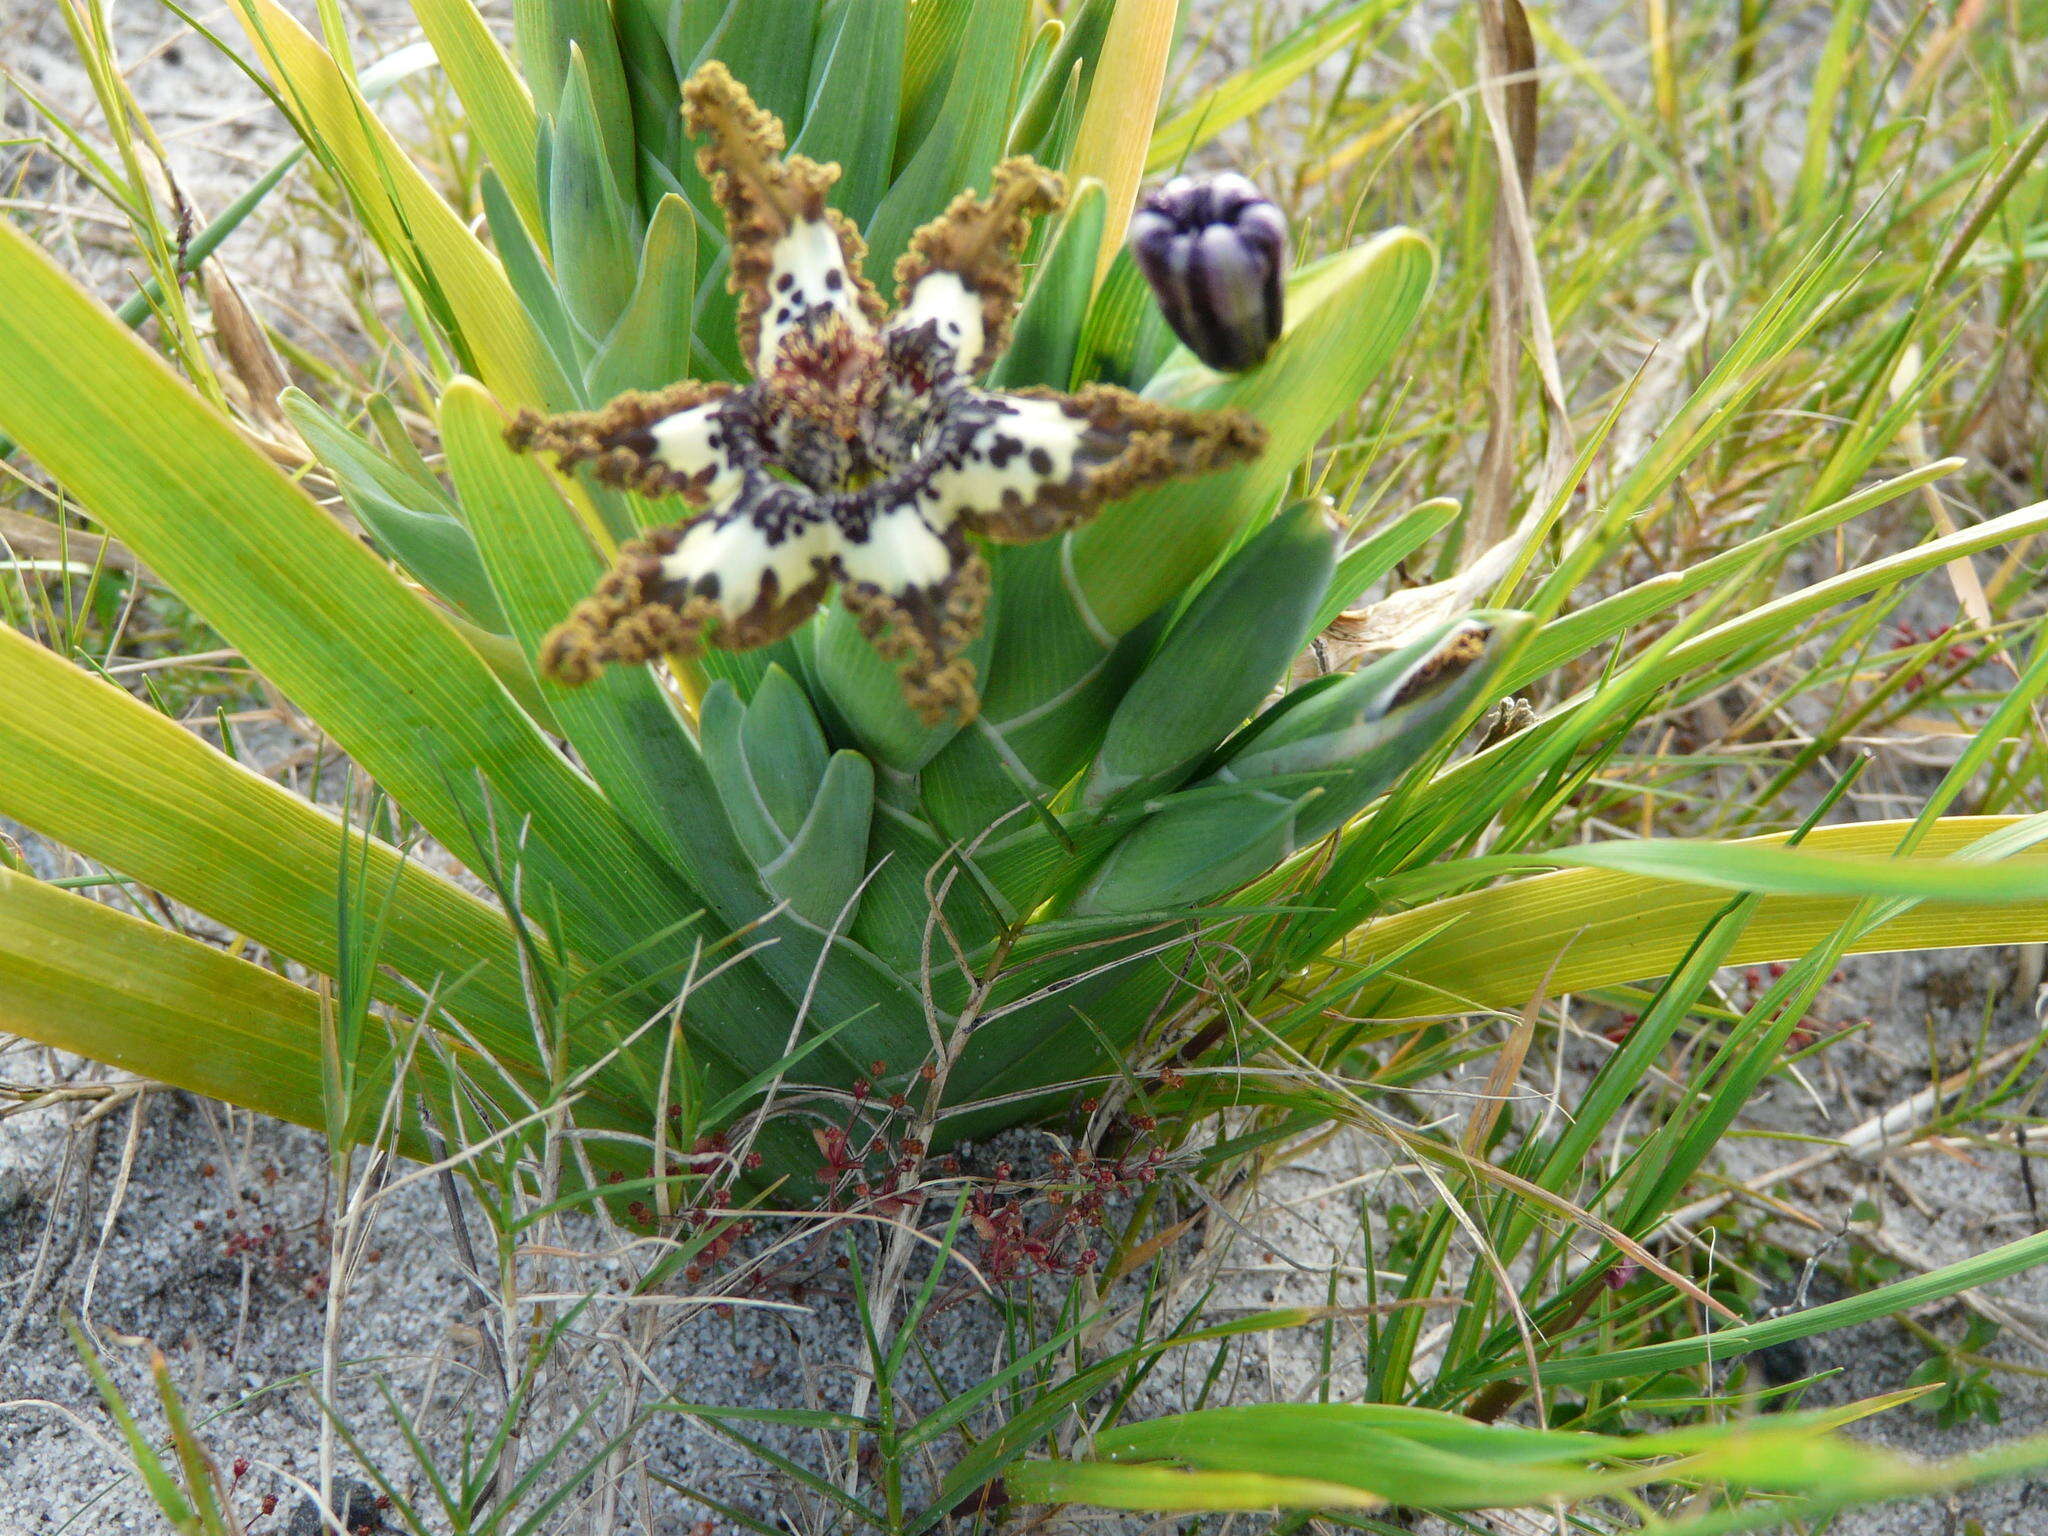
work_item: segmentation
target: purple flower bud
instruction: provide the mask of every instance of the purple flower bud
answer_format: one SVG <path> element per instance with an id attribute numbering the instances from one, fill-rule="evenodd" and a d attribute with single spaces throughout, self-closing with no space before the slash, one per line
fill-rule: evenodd
<path id="1" fill-rule="evenodd" d="M 1130 222 L 1130 243 L 1135 262 L 1151 286 L 1173 331 L 1204 363 L 1224 371 L 1245 371 L 1262 361 L 1282 332 L 1287 234 L 1284 216 L 1246 177 L 1229 173 L 1207 178 L 1180 176 L 1146 196 Z"/>

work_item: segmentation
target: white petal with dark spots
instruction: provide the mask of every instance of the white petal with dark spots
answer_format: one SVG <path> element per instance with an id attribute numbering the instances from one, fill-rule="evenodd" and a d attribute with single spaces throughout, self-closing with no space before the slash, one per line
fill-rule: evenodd
<path id="1" fill-rule="evenodd" d="M 860 307 L 838 234 L 824 219 L 798 222 L 772 246 L 766 287 L 767 295 L 755 365 L 757 376 L 773 370 L 783 339 L 817 314 L 838 311 L 861 333 L 872 330 Z"/>

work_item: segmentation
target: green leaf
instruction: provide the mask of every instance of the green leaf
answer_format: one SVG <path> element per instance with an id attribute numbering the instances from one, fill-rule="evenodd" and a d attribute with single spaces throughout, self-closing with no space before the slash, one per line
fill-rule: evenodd
<path id="1" fill-rule="evenodd" d="M 936 216 L 964 189 L 986 189 L 992 169 L 1003 152 L 1017 65 L 1027 41 L 1031 12 L 1029 0 L 975 0 L 959 47 L 957 60 L 933 126 L 882 200 L 867 231 L 869 250 L 867 270 L 879 276 L 891 273 L 915 230 Z M 913 35 L 918 30 L 915 10 L 911 22 Z"/>
<path id="2" fill-rule="evenodd" d="M 1061 159 L 1044 156 L 1043 147 L 1054 131 L 1055 120 L 1064 109 L 1077 115 L 1085 99 L 1116 0 L 1083 0 L 1065 15 L 1065 31 L 1037 81 L 1032 85 L 1011 129 L 1010 148 L 1012 153 L 1032 153 L 1048 164 L 1059 164 Z"/>
<path id="3" fill-rule="evenodd" d="M 1179 168 L 1196 149 L 1263 108 L 1301 77 L 1347 44 L 1363 40 L 1365 32 L 1388 15 L 1407 10 L 1411 0 L 1370 0 L 1305 23 L 1242 69 L 1201 94 L 1185 108 L 1154 128 L 1146 163 L 1147 173 L 1155 175 Z"/>
<path id="4" fill-rule="evenodd" d="M 813 74 L 801 132 L 795 136 L 792 149 L 822 163 L 838 164 L 843 171 L 830 199 L 860 227 L 868 224 L 889 187 L 900 106 L 906 25 L 905 0 L 857 0 L 841 6 L 828 48 Z M 871 269 L 878 279 L 886 274 L 878 267 Z"/>
<path id="5" fill-rule="evenodd" d="M 549 226 L 560 295 L 588 347 L 594 351 L 612 332 L 635 292 L 637 243 L 625 191 L 607 160 L 601 127 L 592 100 L 590 71 L 581 46 L 572 44 L 567 80 L 554 123 L 553 150 L 549 173 Z"/>
<path id="6" fill-rule="evenodd" d="M 667 0 L 621 0 L 615 7 L 620 53 L 627 80 L 636 143 L 641 207 L 652 208 L 674 188 L 669 184 L 684 159 L 679 77 L 666 42 Z"/>
<path id="7" fill-rule="evenodd" d="M 1066 910 L 1066 915 L 1080 916 L 1161 911 L 1199 902 L 1264 874 L 1302 845 L 1303 814 L 1325 791 L 1294 793 L 1252 784 L 1209 787 L 1187 796 L 1167 800 L 1115 847 Z"/>
<path id="8" fill-rule="evenodd" d="M 1027 1463 L 1008 1474 L 1012 1492 L 1028 1500 L 1085 1499 L 1117 1507 L 1183 1510 L 1270 1508 L 1273 1497 L 1296 1507 L 1361 1507 L 1383 1502 L 1420 1509 L 1455 1510 L 1542 1505 L 1612 1494 L 1657 1481 L 1722 1482 L 1761 1492 L 1797 1493 L 1857 1486 L 1868 1494 L 1922 1482 L 1922 1466 L 1829 1432 L 1842 1423 L 1897 1403 L 1895 1397 L 1822 1414 L 1711 1424 L 1633 1436 L 1551 1432 L 1510 1424 L 1483 1424 L 1449 1413 L 1391 1405 L 1326 1403 L 1265 1403 L 1204 1410 L 1118 1427 L 1096 1437 L 1097 1463 Z"/>
<path id="9" fill-rule="evenodd" d="M 1483 610 L 1446 622 L 1325 690 L 1238 749 L 1226 749 L 1221 777 L 1249 781 L 1375 763 L 1374 776 L 1387 783 L 1428 754 L 1453 730 L 1462 728 L 1497 695 L 1497 678 L 1508 670 L 1535 630 L 1528 615 Z"/>
<path id="10" fill-rule="evenodd" d="M 435 486 L 425 485 L 370 447 L 295 387 L 281 396 L 282 409 L 333 476 L 347 504 L 382 547 L 422 584 L 488 631 L 503 633 L 506 625 L 470 533 L 456 514 L 455 504 Z"/>
<path id="11" fill-rule="evenodd" d="M 728 805 L 668 697 L 647 668 L 614 667 L 581 688 L 542 683 L 579 756 L 643 848 L 658 854 L 666 881 L 706 903 L 719 920 L 718 934 L 757 923 L 773 902 L 727 820 Z M 818 1056 L 830 1061 L 829 1079 L 844 1083 L 875 1058 L 898 1060 L 922 1053 L 925 1031 L 912 990 L 873 955 L 840 939 L 830 965 L 818 963 L 822 936 L 797 916 L 772 922 L 752 936 L 761 942 L 755 959 L 725 969 L 708 990 L 691 1037 L 698 1050 L 744 1077 L 781 1056 L 799 1001 L 811 997 L 817 1020 L 859 1019 Z M 442 401 L 442 429 L 456 483 L 472 513 L 481 550 L 519 639 L 532 656 L 549 628 L 587 591 L 604 565 L 571 516 L 551 473 L 534 458 L 513 454 L 502 439 L 503 416 L 474 381 L 459 381 Z M 630 893 L 622 880 L 606 897 L 617 919 L 649 932 L 687 911 L 673 894 L 663 899 Z M 792 1149 L 802 1142 L 792 1126 L 782 1127 Z M 814 1149 L 799 1171 L 815 1166 Z"/>
<path id="12" fill-rule="evenodd" d="M 760 106 L 779 118 L 793 141 L 805 126 L 805 110 L 810 97 L 810 75 L 818 0 L 738 0 L 728 6 L 724 19 L 701 53 L 722 60 Z"/>
<path id="13" fill-rule="evenodd" d="M 1088 182 L 1074 192 L 1051 247 L 1039 265 L 1030 290 L 1019 311 L 1009 347 L 990 374 L 989 388 L 1005 389 L 1035 384 L 1064 389 L 1073 373 L 1082 326 L 1090 306 L 1094 274 L 1107 203 L 1099 183 Z"/>
<path id="14" fill-rule="evenodd" d="M 1432 902 L 1364 925 L 1340 949 L 1346 960 L 1367 964 L 1427 936 L 1429 942 L 1394 965 L 1387 988 L 1369 995 L 1376 1017 L 1406 1017 L 1447 1011 L 1520 1010 L 1540 988 L 1550 997 L 1667 974 L 1728 898 L 1712 887 L 1608 870 L 1580 869 L 1528 878 Z M 2048 941 L 2048 902 L 2031 899 L 1991 905 L 1927 901 L 1851 941 L 1850 953 Z M 1776 895 L 1760 898 L 1756 914 L 1726 957 L 1730 966 L 1796 959 L 1832 935 L 1855 910 L 1858 896 Z M 1801 840 L 1804 850 L 1825 854 L 1887 855 L 1897 848 L 1910 823 L 1874 822 L 1816 828 Z M 1935 823 L 1915 852 L 1916 858 L 1940 858 L 2019 822 L 2013 817 L 1949 817 Z M 1736 848 L 1783 843 L 1781 834 L 1729 844 Z M 2014 858 L 2037 865 L 2048 853 L 2037 848 Z"/>
<path id="15" fill-rule="evenodd" d="M 1290 284 L 1289 325 L 1274 351 L 1257 370 L 1229 377 L 1214 374 L 1182 353 L 1148 384 L 1145 394 L 1188 408 L 1245 410 L 1265 424 L 1270 439 L 1259 459 L 1188 484 L 1173 483 L 1125 499 L 1070 536 L 1077 589 L 1098 623 L 1111 634 L 1123 633 L 1194 579 L 1277 494 L 1320 437 L 1379 379 L 1408 331 L 1432 283 L 1435 259 L 1428 243 L 1411 231 L 1396 229 L 1382 233 Z"/>
<path id="16" fill-rule="evenodd" d="M 590 148 L 608 169 L 613 186 L 625 197 L 637 186 L 637 148 L 631 99 L 609 0 L 516 0 L 514 7 L 515 38 L 521 66 L 539 103 L 563 103 L 577 73 L 573 58 L 580 52 L 584 61 L 584 111 L 590 115 Z"/>
<path id="17" fill-rule="evenodd" d="M 914 773 L 936 755 L 961 728 L 951 718 L 928 727 L 906 701 L 895 664 L 884 659 L 862 632 L 858 621 L 836 597 L 815 627 L 812 667 L 821 691 L 846 722 L 864 751 L 899 773 Z M 979 676 L 987 676 L 999 620 L 996 604 L 980 632 L 964 652 Z"/>
<path id="18" fill-rule="evenodd" d="M 899 132 L 891 170 L 900 170 L 927 138 L 939 112 L 975 10 L 981 0 L 918 0 L 908 8 L 899 110 Z"/>
<path id="19" fill-rule="evenodd" d="M 538 335 L 514 298 L 502 268 L 467 225 L 425 179 L 332 58 L 276 0 L 245 0 L 237 9 L 302 138 L 343 185 L 377 245 L 421 295 L 470 367 L 506 399 L 541 407 L 564 392 Z"/>
<path id="20" fill-rule="evenodd" d="M 1076 344 L 1072 384 L 1077 386 L 1094 380 L 1141 389 L 1178 345 L 1157 302 L 1126 248 L 1117 252 L 1103 281 L 1097 284 Z"/>
<path id="21" fill-rule="evenodd" d="M 1802 848 L 1670 838 L 1587 844 L 1552 854 L 1528 856 L 1528 861 L 1629 872 L 1689 885 L 1793 896 L 1886 896 L 1998 905 L 2048 899 L 2048 865 L 2031 867 L 2026 864 L 1830 855 Z"/>
<path id="22" fill-rule="evenodd" d="M 1006 1477 L 1006 1486 L 1014 1497 L 1035 1504 L 1077 1504 L 1116 1509 L 1172 1512 L 1273 1511 L 1283 1509 L 1368 1509 L 1381 1507 L 1387 1501 L 1364 1490 L 1339 1484 L 1258 1472 L 1204 1472 L 1152 1466 L 1123 1466 L 1091 1462 L 1025 1461 Z"/>
<path id="23" fill-rule="evenodd" d="M 744 738 L 747 709 L 731 686 L 719 681 L 708 690 L 699 709 L 699 730 L 703 754 L 735 836 L 757 869 L 786 852 L 790 836 L 768 808 L 750 762 Z M 817 742 L 818 769 L 808 782 L 812 791 L 822 774 L 826 750 L 821 734 Z"/>
<path id="24" fill-rule="evenodd" d="M 1080 799 L 1084 807 L 1102 807 L 1124 796 L 1150 794 L 1171 786 L 1252 714 L 1311 635 L 1311 622 L 1335 567 L 1333 540 L 1318 503 L 1302 503 L 1282 514 L 1233 555 L 1194 598 L 1119 704 Z"/>
<path id="25" fill-rule="evenodd" d="M 1346 552 L 1340 559 L 1326 595 L 1315 616 L 1311 634 L 1321 634 L 1373 584 L 1430 539 L 1456 521 L 1462 510 L 1454 499 L 1446 497 L 1424 501 Z M 1548 628 L 1531 643 L 1538 644 L 1548 635 Z"/>
<path id="26" fill-rule="evenodd" d="M 1834 1301 L 1711 1333 L 1649 1345 L 1546 1359 L 1541 1366 L 1545 1385 L 1574 1386 L 1688 1368 L 1709 1360 L 1727 1361 L 1751 1351 L 1862 1324 L 1910 1311 L 2048 1263 L 2048 1233 L 2035 1233 L 1949 1265 Z M 1518 1377 L 1527 1369 L 1523 1362 L 1503 1362 L 1487 1379 Z"/>
<path id="27" fill-rule="evenodd" d="M 1335 830 L 1471 721 L 1495 694 L 1495 683 L 1534 628 L 1527 615 L 1483 611 L 1443 626 L 1288 712 L 1280 723 L 1258 733 L 1241 752 L 1226 747 L 1222 767 L 1188 791 L 1168 797 L 1113 850 L 1071 906 L 1075 915 L 1151 911 L 1200 901 L 1252 879 Z"/>
<path id="28" fill-rule="evenodd" d="M 107 906 L 0 868 L 0 1030 L 312 1127 L 322 1125 L 320 1001 L 312 992 L 243 960 Z"/>
<path id="29" fill-rule="evenodd" d="M 831 757 L 809 813 L 783 853 L 764 867 L 763 873 L 773 893 L 789 901 L 796 914 L 821 927 L 847 926 L 857 918 L 858 908 L 850 905 L 867 869 L 867 854 L 875 794 L 874 769 L 866 757 L 852 750 L 842 750 Z"/>
<path id="30" fill-rule="evenodd" d="M 482 871 L 514 862 L 510 838 L 522 834 L 526 896 L 568 948 L 607 957 L 687 918 L 699 904 L 511 699 L 474 652 L 427 602 L 407 589 L 379 558 L 323 511 L 12 228 L 0 228 L 0 283 L 15 299 L 0 315 L 0 422 L 97 518 L 300 707 L 463 863 Z M 772 1018 L 782 1005 L 766 996 L 759 1003 Z"/>
<path id="31" fill-rule="evenodd" d="M 10 630 L 0 629 L 0 813 L 194 908 L 273 952 L 331 976 L 341 967 L 335 881 L 346 857 L 386 903 L 380 960 L 466 1021 L 507 1063 L 532 1062 L 531 1029 L 511 936 L 501 914 L 393 848 L 355 834 L 345 839 L 338 819 L 252 772 L 153 709 Z M 410 996 L 399 987 L 386 994 L 402 1002 Z"/>
<path id="32" fill-rule="evenodd" d="M 589 397 L 605 401 L 629 390 L 654 390 L 688 377 L 691 365 L 691 309 L 697 284 L 696 220 L 685 199 L 671 192 L 656 205 L 640 255 L 638 279 L 630 299 L 609 336 L 588 366 Z"/>
<path id="33" fill-rule="evenodd" d="M 590 402 L 578 383 L 581 373 L 573 326 L 555 283 L 554 274 L 516 210 L 495 171 L 487 168 L 479 179 L 480 195 L 487 223 L 513 293 L 546 350 L 550 366 L 548 408 L 564 411 L 583 407 Z"/>

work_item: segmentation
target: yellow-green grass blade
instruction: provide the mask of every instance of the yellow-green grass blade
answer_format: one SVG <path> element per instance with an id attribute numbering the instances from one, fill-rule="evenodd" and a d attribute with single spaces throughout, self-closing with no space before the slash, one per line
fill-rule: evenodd
<path id="1" fill-rule="evenodd" d="M 1728 898 L 1720 888 L 1609 870 L 1576 869 L 1517 881 L 1427 904 L 1360 927 L 1336 952 L 1344 961 L 1365 964 L 1415 943 L 1418 947 L 1393 967 L 1388 988 L 1370 997 L 1368 1012 L 1390 1018 L 1483 1009 L 1518 1010 L 1540 991 L 1551 996 L 1663 975 L 1675 966 Z M 1992 905 L 1929 900 L 1858 938 L 1850 949 L 1862 953 L 2048 941 L 2048 900 L 2026 899 Z M 1843 895 L 1768 895 L 1726 958 L 1731 966 L 1796 958 L 1835 933 L 1862 898 Z M 1880 822 L 1818 828 L 1800 843 L 1814 853 L 1881 858 L 1894 853 L 1911 822 Z M 1977 839 L 2016 824 L 2020 817 L 1948 817 L 1934 825 L 1916 851 L 1920 859 L 1946 858 Z M 2015 855 L 2012 862 L 2048 862 L 2048 849 L 2037 847 Z M 1773 835 L 1736 843 L 1736 847 L 1782 845 L 1783 836 Z"/>
<path id="2" fill-rule="evenodd" d="M 238 11 L 300 134 L 342 181 L 374 242 L 435 312 L 467 364 L 506 399 L 541 407 L 570 393 L 512 291 L 499 262 L 425 178 L 329 54 L 276 0 L 238 0 Z"/>
<path id="3" fill-rule="evenodd" d="M 651 672 L 621 666 L 579 689 L 539 684 L 579 755 L 627 822 L 701 893 L 728 929 L 756 922 L 774 905 L 737 840 L 701 755 Z M 442 431 L 450 468 L 515 634 L 531 658 L 547 631 L 590 589 L 603 567 L 559 493 L 557 480 L 537 459 L 514 454 L 503 439 L 504 416 L 476 382 L 459 379 L 442 401 Z M 874 1059 L 906 1062 L 922 1056 L 927 1039 L 914 988 L 859 948 L 838 940 L 832 964 L 818 969 L 819 930 L 788 913 L 764 930 L 776 940 L 761 952 L 760 966 L 780 983 L 785 1006 L 780 1024 L 766 1029 L 746 1015 L 705 1017 L 694 1037 L 753 1069 L 782 1055 L 797 1002 L 811 992 L 819 1021 L 858 1015 L 863 1021 L 841 1033 L 827 1050 L 840 1058 L 848 1081 Z"/>
<path id="4" fill-rule="evenodd" d="M 316 994 L 250 963 L 92 901 L 0 867 L 0 1030 L 314 1128 L 323 1124 L 320 1006 Z"/>
<path id="5" fill-rule="evenodd" d="M 568 949 L 606 957 L 687 919 L 702 906 L 540 731 L 439 613 L 247 443 L 16 230 L 0 229 L 0 385 L 0 424 L 92 513 L 304 710 L 441 842 L 474 871 L 522 865 L 527 897 L 551 928 L 558 909 Z M 771 993 L 756 1000 L 763 1025 L 781 1012 Z"/>
<path id="6" fill-rule="evenodd" d="M 1208 90 L 1153 131 L 1145 166 L 1147 174 L 1161 174 L 1178 168 L 1190 153 L 1268 104 L 1296 80 L 1392 12 L 1407 10 L 1409 0 L 1367 0 L 1339 13 L 1305 24 L 1259 59 Z"/>
<path id="7" fill-rule="evenodd" d="M 1559 1434 L 1507 1424 L 1479 1424 L 1453 1414 L 1363 1404 L 1269 1403 L 1205 1410 L 1110 1429 L 1096 1439 L 1094 1462 L 1027 1462 L 1006 1474 L 1012 1497 L 1033 1502 L 1084 1502 L 1119 1508 L 1174 1510 L 1368 1507 L 1383 1502 L 1436 1510 L 1530 1506 L 1616 1493 L 1653 1482 L 1737 1486 L 1747 1495 L 1816 1495 L 1830 1504 L 1924 1492 L 2002 1471 L 2018 1471 L 2048 1458 L 2048 1439 L 2036 1438 L 1977 1462 L 1933 1467 L 1838 1433 L 1840 1426 L 1899 1405 L 1912 1394 L 1895 1394 L 1820 1413 L 1702 1425 L 1640 1435 Z M 1783 1504 L 1758 1503 L 1721 1509 L 1727 1520 L 1656 1528 L 1696 1531 L 1777 1528 Z"/>
<path id="8" fill-rule="evenodd" d="M 387 909 L 379 961 L 431 992 L 506 1061 L 538 1071 L 511 936 L 503 916 L 473 895 L 357 829 L 346 836 L 339 819 L 242 766 L 154 709 L 11 630 L 0 633 L 0 813 L 200 911 L 275 953 L 332 976 L 342 963 L 337 928 L 339 873 L 347 856 Z"/>
<path id="9" fill-rule="evenodd" d="M 1105 229 L 1094 276 L 1099 286 L 1122 244 L 1146 164 L 1178 21 L 1178 0 L 1121 0 L 1110 16 L 1092 86 L 1076 135 L 1068 171 L 1077 179 L 1094 178 L 1104 186 L 1107 198 Z"/>
<path id="10" fill-rule="evenodd" d="M 1128 1466 L 1097 1462 L 1032 1461 L 1023 1463 L 1006 1475 L 1006 1485 L 1015 1497 L 1037 1503 L 1160 1512 L 1258 1512 L 1288 1509 L 1369 1509 L 1384 1506 L 1385 1500 L 1362 1489 L 1337 1483 L 1255 1472 L 1199 1471 L 1152 1465 Z"/>
<path id="11" fill-rule="evenodd" d="M 414 0 L 413 11 L 462 105 L 467 130 L 496 171 L 511 201 L 536 241 L 543 238 L 536 166 L 537 113 L 528 89 L 471 0 Z"/>

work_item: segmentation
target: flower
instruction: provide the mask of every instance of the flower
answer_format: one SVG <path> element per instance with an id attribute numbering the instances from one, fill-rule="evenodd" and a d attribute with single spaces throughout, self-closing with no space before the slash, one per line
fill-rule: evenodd
<path id="1" fill-rule="evenodd" d="M 1243 371 L 1261 363 L 1280 335 L 1283 321 L 1287 228 L 1282 212 L 1242 175 L 1223 174 L 1211 178 L 1177 177 L 1147 196 L 1129 224 L 1131 251 L 1177 337 L 1206 364 L 1220 370 Z"/>
<path id="2" fill-rule="evenodd" d="M 916 234 L 896 270 L 898 301 L 892 316 L 860 266 L 866 249 L 854 226 L 826 203 L 839 168 L 785 153 L 784 128 L 715 60 L 702 66 L 685 86 L 685 116 L 728 225 L 741 348 L 754 376 L 746 387 L 694 382 L 619 397 L 599 411 L 547 417 L 524 411 L 507 434 L 516 448 L 551 451 L 564 468 L 586 463 L 601 482 L 691 503 L 691 516 L 625 544 L 612 571 L 543 646 L 542 670 L 563 683 L 587 682 L 606 663 L 771 644 L 808 619 L 836 584 L 863 631 L 898 667 L 906 699 L 927 723 L 971 716 L 978 705 L 972 664 L 961 654 L 983 625 L 991 574 L 974 540 L 1037 541 L 1076 525 L 1107 502 L 1176 475 L 1195 475 L 1256 454 L 1264 432 L 1242 413 L 1181 411 L 1108 386 L 994 393 L 972 382 L 1004 350 L 1023 287 L 1019 251 L 1033 219 L 1060 206 L 1060 179 L 1023 157 L 998 165 L 986 200 L 967 193 Z"/>

